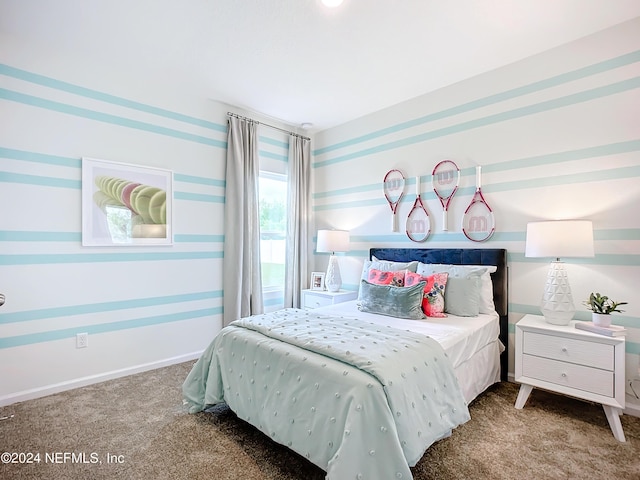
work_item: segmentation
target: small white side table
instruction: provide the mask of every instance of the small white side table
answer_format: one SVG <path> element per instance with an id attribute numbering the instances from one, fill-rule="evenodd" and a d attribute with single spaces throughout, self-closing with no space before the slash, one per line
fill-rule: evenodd
<path id="1" fill-rule="evenodd" d="M 301 297 L 302 308 L 307 309 L 314 309 L 320 307 L 344 302 L 357 299 L 358 292 L 352 291 L 341 290 L 337 292 L 331 292 L 324 290 L 303 289 L 301 293 L 302 299 Z"/>
<path id="2" fill-rule="evenodd" d="M 565 327 L 547 323 L 541 315 L 526 315 L 516 324 L 515 341 L 515 381 L 522 384 L 514 407 L 518 409 L 523 408 L 533 388 L 539 388 L 602 404 L 608 422 L 614 436 L 620 442 L 626 442 L 620 419 L 625 405 L 624 379 L 625 375 L 625 336 L 610 337 L 580 330 L 575 328 L 575 320 Z"/>

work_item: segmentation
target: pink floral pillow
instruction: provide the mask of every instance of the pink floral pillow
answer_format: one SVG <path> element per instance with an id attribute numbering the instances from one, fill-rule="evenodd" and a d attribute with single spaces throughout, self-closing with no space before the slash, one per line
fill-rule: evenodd
<path id="1" fill-rule="evenodd" d="M 390 285 L 399 287 L 403 287 L 405 282 L 405 270 L 397 271 L 383 271 L 375 269 L 370 269 L 368 274 L 367 281 L 370 283 L 378 285 Z"/>
<path id="2" fill-rule="evenodd" d="M 416 284 L 422 281 L 426 281 L 423 297 L 422 307 L 425 314 L 431 317 L 448 317 L 444 312 L 444 301 L 445 289 L 448 278 L 448 272 L 437 273 L 427 276 L 423 276 L 419 274 L 407 271 L 405 274 L 404 284 L 408 287 Z"/>

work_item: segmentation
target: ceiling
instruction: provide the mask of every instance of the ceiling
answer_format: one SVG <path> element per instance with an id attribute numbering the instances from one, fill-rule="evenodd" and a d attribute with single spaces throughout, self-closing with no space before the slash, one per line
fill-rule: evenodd
<path id="1" fill-rule="evenodd" d="M 108 69 L 113 74 L 140 85 L 150 82 L 233 105 L 294 126 L 312 122 L 311 132 L 325 129 L 510 63 L 640 16 L 640 0 L 347 0 L 337 9 L 329 9 L 314 0 L 0 0 L 0 30 L 5 38 L 45 49 L 71 61 Z"/>

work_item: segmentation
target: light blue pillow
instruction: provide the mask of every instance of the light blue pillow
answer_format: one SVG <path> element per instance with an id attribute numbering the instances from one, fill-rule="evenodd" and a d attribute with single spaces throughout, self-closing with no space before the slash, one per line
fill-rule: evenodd
<path id="1" fill-rule="evenodd" d="M 361 286 L 360 290 L 362 294 L 359 306 L 359 310 L 365 312 L 415 320 L 426 318 L 422 309 L 422 301 L 426 282 L 422 281 L 411 287 L 400 287 L 388 285 L 377 285 L 370 283 L 365 280 L 361 280 Z"/>
<path id="2" fill-rule="evenodd" d="M 445 312 L 454 315 L 463 317 L 478 316 L 480 309 L 480 298 L 481 280 L 480 276 L 474 275 L 464 277 L 449 277 L 447 282 L 445 294 L 445 303 L 444 308 Z"/>

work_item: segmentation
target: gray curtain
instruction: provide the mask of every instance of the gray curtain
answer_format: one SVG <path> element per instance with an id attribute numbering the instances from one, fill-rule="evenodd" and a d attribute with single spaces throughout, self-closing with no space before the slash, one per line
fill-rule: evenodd
<path id="1" fill-rule="evenodd" d="M 259 170 L 257 124 L 249 120 L 229 116 L 228 144 L 227 151 L 225 209 L 224 266 L 223 270 L 224 278 L 224 326 L 237 319 L 254 314 L 263 313 L 263 304 L 261 282 L 258 188 Z"/>
<path id="2" fill-rule="evenodd" d="M 300 294 L 302 289 L 306 287 L 309 279 L 308 258 L 308 250 L 310 242 L 310 207 L 311 203 L 310 196 L 311 189 L 310 140 L 291 134 L 289 145 L 288 172 L 288 206 L 287 237 L 285 277 L 285 307 L 300 307 Z"/>

